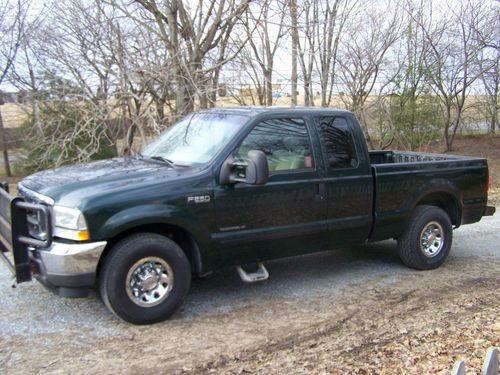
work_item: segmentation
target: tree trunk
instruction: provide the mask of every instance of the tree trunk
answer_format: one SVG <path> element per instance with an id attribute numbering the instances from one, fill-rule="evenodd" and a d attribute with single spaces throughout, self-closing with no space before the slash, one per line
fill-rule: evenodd
<path id="1" fill-rule="evenodd" d="M 125 141 L 126 141 L 126 143 L 123 154 L 126 155 L 131 155 L 132 153 L 132 147 L 134 140 L 135 135 L 137 128 L 136 124 L 134 122 L 128 129 Z"/>
<path id="2" fill-rule="evenodd" d="M 321 81 L 321 107 L 326 107 L 328 106 L 327 99 L 327 81 L 324 77 Z"/>
<path id="3" fill-rule="evenodd" d="M 297 105 L 297 53 L 298 41 L 297 18 L 297 9 L 296 0 L 290 0 L 290 7 L 292 27 L 291 26 L 292 36 L 292 57 L 291 88 L 292 91 L 291 96 L 291 103 L 293 106 Z"/>
<path id="4" fill-rule="evenodd" d="M 199 93 L 199 107 L 200 109 L 204 109 L 208 108 L 208 98 L 205 86 L 202 86 L 202 92 Z"/>
<path id="5" fill-rule="evenodd" d="M 265 97 L 266 105 L 271 106 L 273 105 L 272 88 L 272 67 L 264 72 L 265 86 Z"/>
<path id="6" fill-rule="evenodd" d="M 219 83 L 220 69 L 216 69 L 213 74 L 213 76 L 211 80 L 211 90 L 209 100 L 209 106 L 210 108 L 214 108 L 216 106 L 216 102 L 219 89 Z"/>
<path id="7" fill-rule="evenodd" d="M 495 134 L 495 130 L 497 125 L 498 120 L 497 115 L 498 117 L 498 114 L 496 110 L 497 106 L 497 98 L 495 94 L 493 97 L 492 95 L 492 106 L 490 122 L 490 126 L 489 131 L 491 134 Z"/>
<path id="8" fill-rule="evenodd" d="M 451 124 L 451 110 L 450 106 L 446 104 L 446 116 L 444 126 L 444 134 L 445 150 L 446 152 L 451 151 L 451 146 L 449 136 L 449 131 Z"/>
<path id="9" fill-rule="evenodd" d="M 3 152 L 3 156 L 5 169 L 5 173 L 7 177 L 11 177 L 12 176 L 10 166 L 8 154 L 8 146 L 4 128 L 3 123 L 3 119 L 2 114 L 0 109 L 0 129 L 2 146 Z"/>
<path id="10" fill-rule="evenodd" d="M 311 105 L 310 96 L 310 84 L 309 80 L 304 77 L 304 102 L 305 106 L 309 106 Z"/>
<path id="11" fill-rule="evenodd" d="M 372 150 L 374 149 L 374 145 L 370 135 L 369 132 L 364 111 L 362 108 L 359 108 L 358 113 L 358 117 L 365 135 L 366 141 L 370 149 Z"/>
<path id="12" fill-rule="evenodd" d="M 165 102 L 162 97 L 161 99 L 157 99 L 155 102 L 156 111 L 158 119 L 160 123 L 160 124 L 164 124 L 164 119 L 165 117 L 164 112 L 164 108 Z"/>
<path id="13" fill-rule="evenodd" d="M 176 95 L 176 101 L 175 114 L 177 118 L 179 118 L 193 111 L 194 107 L 194 88 L 188 76 L 184 71 L 181 66 L 176 66 L 175 69 Z"/>

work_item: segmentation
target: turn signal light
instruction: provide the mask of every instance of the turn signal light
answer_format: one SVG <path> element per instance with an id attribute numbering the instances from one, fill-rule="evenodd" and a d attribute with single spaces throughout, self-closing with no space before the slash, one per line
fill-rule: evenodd
<path id="1" fill-rule="evenodd" d="M 77 236 L 79 241 L 84 241 L 90 239 L 89 232 L 85 230 L 83 231 L 79 231 L 77 232 Z"/>

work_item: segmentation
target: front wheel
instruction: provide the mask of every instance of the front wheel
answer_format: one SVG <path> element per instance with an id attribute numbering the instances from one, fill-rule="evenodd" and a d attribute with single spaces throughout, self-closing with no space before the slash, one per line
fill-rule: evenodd
<path id="1" fill-rule="evenodd" d="M 423 205 L 415 208 L 411 216 L 407 227 L 404 233 L 398 238 L 398 253 L 403 263 L 409 267 L 421 270 L 435 269 L 442 265 L 449 253 L 451 247 L 453 234 L 451 221 L 447 213 L 439 207 Z"/>
<path id="2" fill-rule="evenodd" d="M 191 279 L 190 264 L 182 249 L 173 241 L 163 236 L 152 233 L 142 233 L 128 237 L 116 244 L 104 260 L 100 273 L 99 286 L 101 296 L 106 306 L 121 319 L 134 324 L 149 324 L 164 320 L 171 316 L 181 305 L 189 289 Z"/>

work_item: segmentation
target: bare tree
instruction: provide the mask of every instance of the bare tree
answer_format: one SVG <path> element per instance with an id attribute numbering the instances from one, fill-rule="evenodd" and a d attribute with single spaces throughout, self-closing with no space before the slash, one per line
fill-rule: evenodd
<path id="1" fill-rule="evenodd" d="M 384 10 L 382 16 L 382 11 L 377 12 L 371 8 L 360 14 L 349 27 L 349 32 L 353 37 L 344 39 L 340 44 L 340 49 L 337 61 L 340 68 L 338 78 L 343 93 L 341 97 L 346 107 L 356 113 L 363 127 L 368 144 L 373 148 L 373 144 L 368 127 L 366 108 L 367 100 L 378 83 L 380 92 L 385 84 L 389 83 L 390 79 L 380 82 L 380 78 L 387 62 L 386 56 L 388 51 L 400 36 L 399 8 L 393 8 L 392 14 Z"/>
<path id="2" fill-rule="evenodd" d="M 498 27 L 498 20 L 500 16 L 500 10 L 496 6 L 491 6 L 486 9 L 478 19 L 478 23 L 471 25 L 475 28 L 475 32 L 481 49 L 477 59 L 477 63 L 480 68 L 480 73 L 479 78 L 486 93 L 485 108 L 489 125 L 489 132 L 494 134 L 497 127 L 500 131 L 500 124 L 498 118 L 498 113 L 500 109 L 500 102 L 499 100 L 500 92 L 500 30 Z"/>
<path id="3" fill-rule="evenodd" d="M 26 3 L 20 0 L 15 1 L 2 1 L 0 4 L 0 34 L 1 38 L 0 49 L 0 85 L 1 85 L 12 67 L 24 35 L 24 27 L 26 19 Z"/>
<path id="4" fill-rule="evenodd" d="M 236 100 L 241 105 L 266 105 L 267 99 L 266 95 L 265 82 L 259 63 L 255 60 L 253 51 L 249 45 L 249 44 L 241 50 L 236 59 L 228 64 L 228 67 L 233 74 L 232 74 L 230 94 L 232 98 Z"/>
<path id="5" fill-rule="evenodd" d="M 291 26 L 292 52 L 291 61 L 292 65 L 291 78 L 291 101 L 292 105 L 297 105 L 297 82 L 298 78 L 297 71 L 297 65 L 299 42 L 299 37 L 297 21 L 297 13 L 298 13 L 296 0 L 290 0 L 289 5 L 291 20 Z"/>
<path id="6" fill-rule="evenodd" d="M 321 92 L 321 106 L 330 106 L 333 95 L 334 83 L 336 79 L 336 68 L 337 56 L 341 39 L 349 37 L 345 32 L 347 23 L 353 14 L 357 12 L 359 1 L 338 0 L 323 2 L 311 0 L 304 0 L 301 4 L 301 10 L 300 14 L 302 38 L 299 38 L 298 51 L 304 84 L 305 105 L 314 105 L 313 84 L 313 74 L 318 75 Z"/>
<path id="7" fill-rule="evenodd" d="M 26 10 L 27 4 L 23 1 L 19 0 L 17 1 L 6 1 L 0 3 L 0 84 L 1 86 L 14 63 L 15 59 L 24 36 L 24 27 L 26 19 Z M 6 176 L 11 176 L 10 164 L 8 154 L 8 144 L 5 133 L 2 114 L 0 109 L 0 140 L 2 144 L 3 156 Z M 0 99 L 0 106 L 5 103 Z"/>
<path id="8" fill-rule="evenodd" d="M 319 23 L 319 6 L 317 1 L 306 0 L 302 2 L 301 17 L 300 17 L 303 24 L 301 26 L 301 37 L 299 37 L 297 43 L 298 53 L 298 57 L 301 69 L 302 75 L 304 94 L 304 104 L 307 106 L 311 105 L 314 106 L 313 74 L 315 68 L 316 54 L 318 41 L 316 40 L 315 23 Z"/>
<path id="9" fill-rule="evenodd" d="M 485 107 L 489 123 L 489 133 L 495 133 L 496 129 L 500 130 L 499 116 L 500 106 L 500 49 L 495 50 L 484 51 L 480 52 L 482 56 L 479 63 L 481 68 L 480 79 L 483 85 L 486 95 Z"/>
<path id="10" fill-rule="evenodd" d="M 261 70 L 257 73 L 263 77 L 264 85 L 264 96 L 266 105 L 273 105 L 273 77 L 275 57 L 277 51 L 285 36 L 288 31 L 283 22 L 284 18 L 283 15 L 287 6 L 285 2 L 278 2 L 267 0 L 259 4 L 260 14 L 258 14 L 250 7 L 245 14 L 245 28 L 249 38 L 249 48 L 252 53 L 250 58 L 256 62 Z"/>
<path id="11" fill-rule="evenodd" d="M 476 25 L 483 11 L 482 3 L 468 1 L 464 3 L 453 2 L 447 5 L 446 10 L 437 19 L 433 19 L 431 13 L 426 24 L 420 24 L 430 48 L 430 52 L 426 60 L 426 64 L 433 84 L 433 88 L 441 103 L 443 114 L 443 138 L 447 152 L 451 150 L 455 136 L 462 123 L 464 113 L 466 106 L 466 99 L 472 85 L 480 77 L 480 70 L 475 64 L 480 48 L 477 38 L 474 25 Z"/>
<path id="12" fill-rule="evenodd" d="M 390 62 L 394 65 L 393 69 L 392 88 L 390 95 L 384 94 L 381 103 L 387 103 L 391 107 L 384 112 L 390 116 L 388 120 L 392 134 L 387 143 L 381 144 L 382 148 L 389 145 L 394 139 L 406 149 L 416 150 L 424 143 L 433 139 L 439 121 L 438 116 L 433 114 L 435 107 L 427 72 L 425 63 L 429 49 L 427 41 L 419 26 L 425 19 L 425 5 L 421 2 L 406 0 L 401 3 L 403 11 L 400 15 L 402 22 L 402 33 L 392 53 L 394 57 Z"/>
<path id="13" fill-rule="evenodd" d="M 319 22 L 315 28 L 315 32 L 318 43 L 318 57 L 316 61 L 321 87 L 321 106 L 325 107 L 330 105 L 333 92 L 334 83 L 336 78 L 336 72 L 335 65 L 338 60 L 338 50 L 342 38 L 348 38 L 344 33 L 344 29 L 348 21 L 357 5 L 357 1 L 339 0 L 325 2 L 324 10 L 321 3 L 319 11 L 323 16 L 322 22 Z"/>
<path id="14" fill-rule="evenodd" d="M 218 0 L 204 1 L 200 0 L 192 4 L 177 0 L 162 3 L 152 0 L 137 0 L 138 6 L 131 4 L 115 4 L 128 18 L 148 29 L 156 34 L 170 54 L 175 79 L 176 101 L 175 111 L 177 115 L 182 115 L 193 110 L 195 97 L 200 98 L 202 107 L 207 105 L 206 94 L 202 89 L 206 87 L 207 75 L 230 60 L 234 56 L 227 56 L 214 65 L 206 66 L 206 59 L 210 52 L 219 47 L 221 42 L 225 40 L 228 33 L 232 32 L 234 25 L 239 21 L 249 4 L 249 0 Z"/>

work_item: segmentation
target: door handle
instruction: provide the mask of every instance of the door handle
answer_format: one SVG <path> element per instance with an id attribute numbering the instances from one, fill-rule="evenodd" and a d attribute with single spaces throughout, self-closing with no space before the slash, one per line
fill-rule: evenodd
<path id="1" fill-rule="evenodd" d="M 315 186 L 315 201 L 322 201 L 325 199 L 326 195 L 326 184 L 324 183 L 317 183 Z"/>

